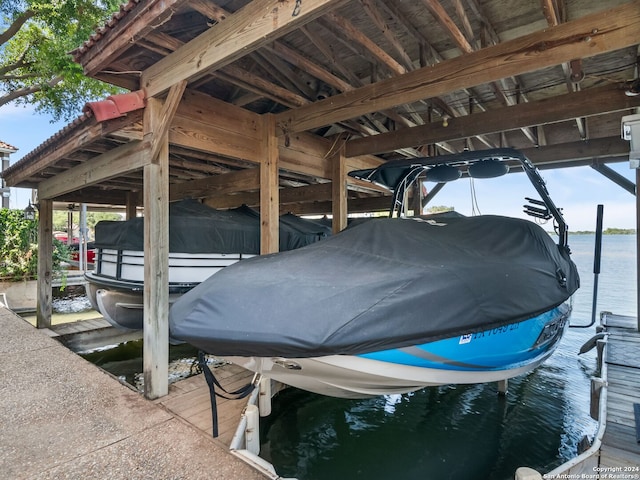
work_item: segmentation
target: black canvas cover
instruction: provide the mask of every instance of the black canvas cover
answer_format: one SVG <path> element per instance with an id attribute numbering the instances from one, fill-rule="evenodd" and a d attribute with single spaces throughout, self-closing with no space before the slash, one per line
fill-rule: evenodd
<path id="1" fill-rule="evenodd" d="M 169 204 L 169 251 L 177 253 L 231 253 L 260 254 L 260 220 L 259 213 L 245 206 L 229 210 L 216 210 L 195 200 L 185 200 Z M 124 222 L 120 221 L 101 221 L 95 225 L 95 247 L 122 250 L 142 251 L 144 246 L 144 218 L 138 217 Z M 318 223 L 288 214 L 281 217 L 279 234 L 280 240 L 280 251 L 291 250 L 317 241 L 331 235 L 331 229 Z"/>
<path id="2" fill-rule="evenodd" d="M 236 264 L 213 276 L 180 298 L 170 310 L 170 335 L 211 353 L 219 355 L 307 357 L 334 354 L 356 354 L 406 346 L 497 327 L 530 318 L 562 303 L 579 287 L 579 280 L 576 268 L 564 247 L 559 247 L 541 227 L 529 221 L 497 216 L 459 217 L 451 216 L 432 219 L 374 219 L 346 230 L 328 239 L 294 251 L 254 258 Z"/>

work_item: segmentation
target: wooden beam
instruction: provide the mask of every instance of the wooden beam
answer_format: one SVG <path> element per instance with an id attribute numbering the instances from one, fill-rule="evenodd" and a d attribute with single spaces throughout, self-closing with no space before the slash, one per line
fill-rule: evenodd
<path id="1" fill-rule="evenodd" d="M 360 2 L 365 11 L 373 22 L 383 34 L 402 60 L 404 68 L 409 71 L 414 69 L 413 62 L 406 50 L 392 29 L 384 15 L 380 10 L 374 0 L 360 0 Z"/>
<path id="2" fill-rule="evenodd" d="M 101 188 L 96 188 L 88 187 L 90 188 L 75 191 L 58 197 L 56 197 L 56 201 L 67 203 L 82 203 L 108 205 L 126 205 L 127 200 L 126 191 L 109 189 L 108 191 Z M 129 191 L 136 198 L 140 197 L 141 192 L 135 191 Z M 139 204 L 143 201 L 140 199 Z"/>
<path id="3" fill-rule="evenodd" d="M 259 76 L 253 74 L 234 65 L 230 65 L 220 69 L 214 75 L 225 81 L 248 91 L 258 94 L 263 97 L 268 98 L 274 101 L 290 108 L 310 104 L 310 100 L 287 89 L 279 86 Z"/>
<path id="4" fill-rule="evenodd" d="M 39 198 L 38 232 L 37 294 L 36 323 L 37 328 L 47 328 L 51 327 L 52 313 L 53 248 L 53 203 L 51 200 Z"/>
<path id="5" fill-rule="evenodd" d="M 548 24 L 553 26 L 561 23 L 557 9 L 557 5 L 555 0 L 541 0 L 543 11 Z"/>
<path id="6" fill-rule="evenodd" d="M 104 65 L 108 65 L 125 52 L 129 47 L 134 45 L 136 40 L 143 37 L 153 29 L 155 25 L 159 25 L 171 17 L 176 9 L 190 0 L 149 0 L 136 4 L 136 7 L 115 24 L 115 28 L 106 29 L 101 38 L 98 45 L 94 45 L 84 53 L 80 49 L 76 56 L 83 67 L 86 76 L 95 76 L 103 69 Z"/>
<path id="7" fill-rule="evenodd" d="M 470 43 L 451 18 L 441 4 L 439 0 L 422 0 L 422 2 L 440 24 L 445 31 L 449 33 L 450 36 L 454 41 L 462 53 L 470 53 L 474 50 Z"/>
<path id="8" fill-rule="evenodd" d="M 590 166 L 596 171 L 615 183 L 619 186 L 627 191 L 632 195 L 636 196 L 636 186 L 633 181 L 630 180 L 616 171 L 612 169 L 606 165 L 599 162 L 593 162 Z"/>
<path id="9" fill-rule="evenodd" d="M 275 117 L 271 114 L 264 114 L 263 119 L 263 148 L 264 160 L 260 166 L 260 208 L 261 230 L 261 254 L 267 254 L 279 251 L 279 201 L 278 168 L 278 138 L 276 134 L 276 128 Z"/>
<path id="10" fill-rule="evenodd" d="M 71 153 L 101 138 L 102 134 L 102 127 L 92 118 L 79 125 L 70 126 L 65 129 L 64 134 L 60 133 L 54 136 L 50 141 L 31 152 L 15 164 L 8 170 L 2 173 L 8 186 L 16 186 L 30 177 L 35 175 Z M 57 138 L 65 136 L 65 142 L 56 142 Z M 34 157 L 34 161 L 29 160 Z"/>
<path id="11" fill-rule="evenodd" d="M 330 163 L 326 156 L 331 147 L 331 143 L 328 139 L 304 132 L 279 137 L 279 150 L 280 154 L 279 163 L 279 168 L 283 170 L 299 173 L 325 179 L 331 179 L 331 170 Z"/>
<path id="12" fill-rule="evenodd" d="M 570 161 L 584 160 L 586 165 L 595 160 L 624 155 L 628 157 L 629 151 L 629 143 L 621 138 L 616 136 L 559 144 L 542 147 L 522 149 L 520 151 L 532 161 L 536 166 L 549 166 L 558 163 L 564 163 Z"/>
<path id="13" fill-rule="evenodd" d="M 260 186 L 260 168 L 249 168 L 240 171 L 228 173 L 176 184 L 170 185 L 170 201 L 173 201 L 185 198 L 202 198 L 220 195 L 227 195 L 231 193 L 254 190 L 259 190 Z"/>
<path id="14" fill-rule="evenodd" d="M 168 96 L 164 102 L 154 98 L 148 99 L 144 114 L 143 129 L 143 137 L 151 142 L 151 146 L 147 152 L 149 162 L 144 167 L 144 279 L 143 302 L 143 337 L 144 341 L 143 358 L 144 392 L 146 398 L 153 399 L 166 395 L 168 391 L 169 333 L 168 317 L 169 313 L 169 134 L 169 129 L 186 87 L 186 80 L 181 80 L 170 88 Z"/>
<path id="15" fill-rule="evenodd" d="M 332 186 L 331 182 L 315 184 L 305 186 L 282 188 L 279 191 L 280 203 L 280 212 L 284 213 L 288 212 L 290 208 L 295 208 L 296 204 L 315 202 L 323 202 L 331 198 Z M 260 204 L 260 194 L 257 190 L 256 192 L 243 193 L 234 195 L 216 194 L 207 198 L 204 202 L 211 207 L 224 209 L 235 208 L 242 205 L 246 205 L 259 208 Z"/>
<path id="16" fill-rule="evenodd" d="M 143 338 L 144 342 L 143 357 L 144 392 L 146 398 L 153 399 L 166 395 L 168 391 L 168 369 L 169 331 L 168 322 L 169 300 L 168 257 L 169 253 L 168 172 L 169 145 L 167 133 L 160 139 L 155 140 L 161 143 L 158 152 L 157 162 L 151 162 L 151 157 L 144 168 L 144 267 L 143 314 Z M 153 98 L 148 100 L 144 120 L 144 135 L 152 135 L 163 130 L 161 125 L 163 108 L 162 102 Z M 151 148 L 145 152 L 150 157 Z"/>
<path id="17" fill-rule="evenodd" d="M 367 36 L 363 33 L 348 19 L 332 12 L 328 16 L 332 23 L 344 35 L 351 41 L 360 45 L 364 48 L 379 62 L 387 68 L 395 75 L 400 75 L 408 71 L 383 49 Z"/>
<path id="18" fill-rule="evenodd" d="M 353 90 L 352 86 L 338 77 L 296 51 L 288 47 L 281 42 L 274 42 L 272 46 L 265 47 L 270 51 L 277 55 L 289 63 L 308 73 L 340 91 L 346 91 Z"/>
<path id="19" fill-rule="evenodd" d="M 177 110 L 186 87 L 187 82 L 184 80 L 178 82 L 170 88 L 168 95 L 162 106 L 157 118 L 153 123 L 154 130 L 150 131 L 145 128 L 145 138 L 150 137 L 152 144 L 149 156 L 152 163 L 156 163 L 159 151 L 164 148 L 164 144 L 168 139 L 167 135 L 174 116 Z"/>
<path id="20" fill-rule="evenodd" d="M 347 174 L 346 169 L 345 146 L 346 136 L 340 135 L 337 140 L 333 154 L 331 155 L 332 169 L 332 229 L 334 234 L 344 230 L 347 226 Z"/>
<path id="21" fill-rule="evenodd" d="M 326 13 L 345 2 L 345 0 L 305 0 L 301 3 L 295 0 L 254 0 L 237 12 L 231 15 L 223 22 L 218 23 L 176 51 L 156 63 L 143 72 L 140 83 L 150 97 L 155 96 L 168 88 L 179 80 L 193 80 L 204 74 L 218 69 L 265 45 Z"/>
<path id="22" fill-rule="evenodd" d="M 169 134 L 170 144 L 214 154 L 246 160 L 256 163 L 260 162 L 262 158 L 260 149 L 262 120 L 260 116 L 247 110 L 192 90 L 187 90 L 175 115 Z"/>
<path id="23" fill-rule="evenodd" d="M 61 173 L 40 183 L 38 190 L 44 199 L 51 199 L 66 193 L 113 178 L 144 167 L 149 161 L 147 151 L 152 144 L 146 141 L 134 141 L 115 148 L 93 159 Z"/>
<path id="24" fill-rule="evenodd" d="M 387 211 L 391 208 L 392 197 L 389 195 L 386 196 L 350 199 L 348 203 L 349 209 L 349 213 L 370 212 L 379 211 Z M 332 212 L 332 201 L 325 202 L 321 202 L 305 203 L 292 205 L 287 209 L 292 213 L 298 215 L 320 215 Z"/>
<path id="25" fill-rule="evenodd" d="M 564 121 L 579 117 L 585 117 L 629 109 L 640 105 L 640 97 L 628 97 L 616 84 L 578 92 L 565 94 L 533 102 L 518 104 L 500 109 L 488 111 L 450 119 L 446 128 L 440 121 L 373 136 L 354 139 L 347 142 L 346 156 L 383 153 L 410 146 L 433 143 L 440 141 L 453 140 L 525 127 Z"/>
<path id="26" fill-rule="evenodd" d="M 436 65 L 419 69 L 394 78 L 387 79 L 312 104 L 278 114 L 278 123 L 284 125 L 288 131 L 303 131 L 361 116 L 368 113 L 445 94 L 457 90 L 463 89 L 555 65 L 580 57 L 588 57 L 624 48 L 637 43 L 637 33 L 640 29 L 640 2 L 634 1 L 541 31 L 442 62 Z"/>

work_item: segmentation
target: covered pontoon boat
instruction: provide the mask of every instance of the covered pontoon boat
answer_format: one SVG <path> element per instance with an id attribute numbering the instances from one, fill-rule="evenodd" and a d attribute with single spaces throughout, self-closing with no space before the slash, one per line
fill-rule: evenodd
<path id="1" fill-rule="evenodd" d="M 184 293 L 212 275 L 242 259 L 253 257 L 260 253 L 260 226 L 259 213 L 245 206 L 230 210 L 215 210 L 195 200 L 184 200 L 169 205 L 169 298 L 171 304 Z M 85 274 L 88 284 L 86 289 L 93 308 L 99 311 L 114 327 L 132 330 L 141 329 L 143 324 L 144 239 L 143 234 L 143 218 L 139 217 L 126 221 L 103 221 L 96 224 L 94 247 L 96 251 L 94 271 Z M 325 238 L 331 234 L 329 227 L 285 213 L 280 219 L 280 250 L 285 251 L 301 247 Z"/>
<path id="2" fill-rule="evenodd" d="M 318 393 L 343 397 L 360 397 L 407 392 L 431 385 L 458 383 L 477 383 L 507 379 L 535 368 L 553 352 L 566 329 L 570 306 L 568 301 L 579 285 L 578 271 L 569 257 L 566 223 L 549 196 L 543 181 L 529 160 L 513 149 L 497 149 L 387 163 L 376 169 L 349 173 L 355 177 L 375 182 L 394 190 L 392 211 L 402 211 L 405 190 L 414 180 L 424 178 L 439 182 L 458 178 L 464 173 L 480 178 L 505 173 L 512 165 L 522 167 L 540 195 L 525 211 L 539 218 L 554 219 L 559 239 L 557 243 L 538 225 L 527 220 L 488 215 L 470 217 L 448 214 L 425 217 L 372 219 L 325 240 L 294 251 L 257 257 L 231 266 L 179 298 L 170 311 L 170 335 L 277 381 Z"/>

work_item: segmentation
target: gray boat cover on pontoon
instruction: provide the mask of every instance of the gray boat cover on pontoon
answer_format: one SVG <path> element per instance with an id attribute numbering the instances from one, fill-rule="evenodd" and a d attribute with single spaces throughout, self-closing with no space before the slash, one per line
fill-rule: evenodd
<path id="1" fill-rule="evenodd" d="M 561 304 L 579 287 L 579 280 L 576 268 L 564 247 L 559 247 L 541 227 L 529 221 L 497 216 L 442 218 L 432 221 L 421 219 L 373 219 L 325 240 L 294 251 L 253 258 L 224 269 L 181 297 L 170 310 L 170 335 L 215 355 L 309 357 L 333 354 L 357 354 L 418 344 L 496 327 L 531 318 Z"/>
<path id="2" fill-rule="evenodd" d="M 229 210 L 216 210 L 195 200 L 184 200 L 169 205 L 169 251 L 176 253 L 229 253 L 260 254 L 260 222 L 259 213 L 245 206 Z M 144 218 L 138 217 L 124 222 L 120 221 L 100 221 L 95 228 L 95 248 L 141 251 L 144 247 Z M 317 241 L 331 235 L 331 228 L 309 220 L 303 219 L 290 214 L 280 216 L 279 245 L 280 251 L 291 250 Z"/>

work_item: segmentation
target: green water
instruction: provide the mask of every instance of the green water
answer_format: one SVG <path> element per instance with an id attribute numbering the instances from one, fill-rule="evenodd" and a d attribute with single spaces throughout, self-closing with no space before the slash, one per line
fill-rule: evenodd
<path id="1" fill-rule="evenodd" d="M 380 479 L 401 479 L 502 480 L 513 479 L 515 471 L 519 466 L 529 466 L 543 473 L 549 471 L 577 454 L 578 443 L 584 436 L 593 437 L 597 424 L 589 416 L 589 381 L 596 368 L 595 351 L 578 356 L 579 348 L 596 332 L 592 329 L 569 329 L 555 354 L 535 371 L 509 381 L 509 393 L 504 399 L 496 394 L 496 384 L 431 387 L 409 394 L 388 396 L 365 400 L 348 400 L 325 397 L 294 389 L 285 390 L 274 399 L 272 416 L 261 420 L 261 456 L 271 462 L 279 475 L 303 480 Z M 635 315 L 635 236 L 605 236 L 597 311 L 609 310 L 619 314 Z M 571 237 L 573 256 L 581 274 L 582 286 L 575 296 L 572 323 L 587 324 L 591 317 L 593 274 L 593 235 Z"/>

